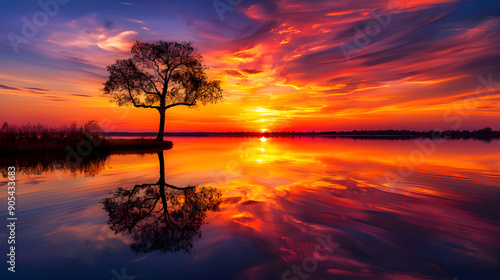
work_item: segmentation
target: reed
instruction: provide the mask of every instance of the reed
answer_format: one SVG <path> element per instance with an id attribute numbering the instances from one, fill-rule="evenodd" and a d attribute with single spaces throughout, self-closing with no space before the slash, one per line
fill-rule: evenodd
<path id="1" fill-rule="evenodd" d="M 0 129 L 0 152 L 9 154 L 22 152 L 47 152 L 60 150 L 64 151 L 66 146 L 74 146 L 90 137 L 96 140 L 103 139 L 102 130 L 96 121 L 90 121 L 79 127 L 74 122 L 70 126 L 65 125 L 61 127 L 53 127 L 41 124 L 11 125 L 5 122 Z"/>

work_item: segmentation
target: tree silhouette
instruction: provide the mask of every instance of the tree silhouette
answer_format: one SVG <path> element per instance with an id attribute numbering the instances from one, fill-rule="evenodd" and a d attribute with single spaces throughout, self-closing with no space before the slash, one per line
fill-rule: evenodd
<path id="1" fill-rule="evenodd" d="M 155 43 L 149 43 L 137 41 L 132 48 L 133 58 L 118 60 L 112 65 L 107 67 L 109 74 L 108 80 L 104 85 L 104 94 L 108 96 L 120 106 L 127 106 L 132 105 L 138 108 L 153 108 L 158 110 L 160 114 L 160 125 L 157 140 L 163 140 L 165 121 L 165 110 L 177 106 L 195 107 L 201 104 L 216 103 L 222 100 L 222 91 L 219 80 L 210 81 L 205 73 L 206 67 L 202 64 L 203 60 L 202 56 L 198 54 L 191 42 L 171 42 L 159 41 Z"/>
<path id="2" fill-rule="evenodd" d="M 116 233 L 130 234 L 134 241 L 131 245 L 131 249 L 136 253 L 146 253 L 156 251 L 161 253 L 170 252 L 182 252 L 189 253 L 193 247 L 193 242 L 201 238 L 200 228 L 203 224 L 208 211 L 217 211 L 221 202 L 219 189 L 208 187 L 199 188 L 191 186 L 180 188 L 165 183 L 164 160 L 162 152 L 158 152 L 160 164 L 160 178 L 156 184 L 148 184 L 136 185 L 132 189 L 118 188 L 111 197 L 105 198 L 103 202 L 104 208 L 109 214 L 108 226 Z"/>

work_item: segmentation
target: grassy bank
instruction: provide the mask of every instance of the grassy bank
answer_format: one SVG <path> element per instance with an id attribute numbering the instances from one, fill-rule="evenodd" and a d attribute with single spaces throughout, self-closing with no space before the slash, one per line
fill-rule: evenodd
<path id="1" fill-rule="evenodd" d="M 113 152 L 120 152 L 135 151 L 139 150 L 144 151 L 156 151 L 164 149 L 168 149 L 172 148 L 173 144 L 171 141 L 159 141 L 152 139 L 104 139 L 104 145 L 108 148 Z"/>
<path id="2" fill-rule="evenodd" d="M 96 122 L 91 121 L 84 125 L 79 127 L 74 124 L 57 128 L 48 127 L 40 124 L 19 126 L 4 123 L 0 131 L 0 156 L 64 156 L 70 153 L 76 152 L 83 155 L 105 155 L 116 152 L 131 152 L 135 151 L 144 152 L 144 151 L 151 152 L 172 148 L 172 142 L 168 141 L 157 141 L 149 139 L 112 139 L 104 138 L 102 131 Z"/>
<path id="3" fill-rule="evenodd" d="M 39 156 L 43 157 L 52 156 L 65 155 L 74 151 L 87 151 L 92 155 L 120 154 L 131 153 L 138 153 L 154 152 L 167 149 L 171 149 L 174 144 L 170 141 L 158 141 L 150 139 L 103 139 L 94 139 L 91 141 L 84 139 L 76 143 L 41 143 L 27 144 L 18 146 L 12 145 L 4 146 L 0 147 L 0 157 L 5 156 Z"/>
<path id="4" fill-rule="evenodd" d="M 105 169 L 106 163 L 111 155 L 138 154 L 151 154 L 160 152 L 164 150 L 172 148 L 172 142 L 168 141 L 161 142 L 147 139 L 104 139 L 100 146 L 94 149 L 87 155 L 83 156 L 72 146 L 69 150 L 64 147 L 43 150 L 43 152 L 27 149 L 20 151 L 13 150 L 9 153 L 0 153 L 0 173 L 3 177 L 7 176 L 6 172 L 7 168 L 14 165 L 19 172 L 29 175 L 38 175 L 48 173 L 53 173 L 57 171 L 64 172 L 68 172 L 72 174 L 84 174 L 88 176 L 95 176 Z"/>

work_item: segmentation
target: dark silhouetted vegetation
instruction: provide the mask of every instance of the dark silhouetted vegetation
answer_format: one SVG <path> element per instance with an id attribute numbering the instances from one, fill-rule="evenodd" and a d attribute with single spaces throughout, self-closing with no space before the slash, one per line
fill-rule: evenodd
<path id="1" fill-rule="evenodd" d="M 154 152 L 160 149 L 168 149 L 172 147 L 172 142 L 168 141 L 153 141 L 150 139 L 106 139 L 103 134 L 103 130 L 96 121 L 89 121 L 85 125 L 78 127 L 75 122 L 69 126 L 64 126 L 57 128 L 39 124 L 29 124 L 20 126 L 4 123 L 0 131 L 0 156 L 40 156 L 51 157 L 57 155 L 65 155 L 76 151 L 82 149 L 90 154 L 84 156 L 105 156 L 112 152 L 122 151 L 132 151 L 141 150 Z"/>
<path id="2" fill-rule="evenodd" d="M 119 106 L 133 106 L 137 108 L 157 109 L 160 114 L 160 124 L 156 140 L 162 141 L 164 136 L 165 116 L 165 111 L 170 108 L 178 106 L 194 107 L 211 103 L 216 103 L 222 100 L 222 90 L 220 86 L 220 81 L 210 81 L 205 73 L 206 68 L 203 64 L 203 59 L 191 42 L 171 42 L 159 41 L 155 43 L 148 43 L 136 41 L 131 51 L 134 56 L 129 59 L 118 60 L 112 65 L 107 67 L 110 76 L 104 86 L 104 94 L 108 96 Z"/>
<path id="3" fill-rule="evenodd" d="M 4 123 L 0 130 L 0 170 L 7 170 L 7 166 L 15 166 L 19 172 L 29 175 L 37 175 L 59 171 L 66 173 L 71 173 L 75 175 L 79 173 L 89 176 L 94 176 L 103 170 L 107 159 L 113 154 L 120 154 L 133 153 L 137 154 L 152 153 L 172 148 L 172 141 L 157 141 L 150 139 L 105 139 L 101 128 L 96 121 L 90 121 L 79 127 L 75 124 L 56 128 L 38 124 L 29 124 L 20 126 Z"/>
<path id="4" fill-rule="evenodd" d="M 12 166 L 16 167 L 17 172 L 29 175 L 38 175 L 58 172 L 71 174 L 75 176 L 82 173 L 86 176 L 95 176 L 102 172 L 107 164 L 108 160 L 112 155 L 135 154 L 155 154 L 163 150 L 169 149 L 173 146 L 171 142 L 163 142 L 164 146 L 155 148 L 148 143 L 152 142 L 158 146 L 158 141 L 152 140 L 130 139 L 116 139 L 120 144 L 113 148 L 104 151 L 93 153 L 87 156 L 81 157 L 81 161 L 76 164 L 67 160 L 67 153 L 59 153 L 40 155 L 35 155 L 0 156 L 0 171 L 5 179 L 7 176 L 7 167 Z M 115 140 L 111 139 L 107 141 L 113 142 Z"/>
<path id="5" fill-rule="evenodd" d="M 91 139 L 95 141 L 99 141 L 103 139 L 101 128 L 96 121 L 88 121 L 85 125 L 78 127 L 76 123 L 66 126 L 56 128 L 40 124 L 29 124 L 20 126 L 16 125 L 10 125 L 5 122 L 0 130 L 0 151 L 2 155 L 9 155 L 57 153 L 57 152 L 64 151 L 67 146 L 75 146 L 82 141 L 86 141 Z"/>

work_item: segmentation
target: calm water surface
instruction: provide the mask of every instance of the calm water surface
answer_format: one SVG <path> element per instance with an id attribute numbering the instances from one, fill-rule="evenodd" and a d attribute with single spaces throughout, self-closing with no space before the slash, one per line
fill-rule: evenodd
<path id="1" fill-rule="evenodd" d="M 15 275 L 6 272 L 6 263 L 0 279 L 133 279 L 194 279 L 373 279 L 402 280 L 427 279 L 500 279 L 500 141 L 448 141 L 422 153 L 414 141 L 311 138 L 171 138 L 174 148 L 159 154 L 135 155 L 113 155 L 104 161 L 74 173 L 58 170 L 38 175 L 17 174 L 17 259 Z M 6 238 L 2 234 L 0 246 L 4 260 L 7 252 Z M 2 205 L 6 205 L 6 190 L 0 194 Z M 6 220 L 6 211 L 2 209 L 2 221 Z M 6 189 L 6 178 L 0 184 Z M 7 233 L 4 226 L 0 233 Z"/>

